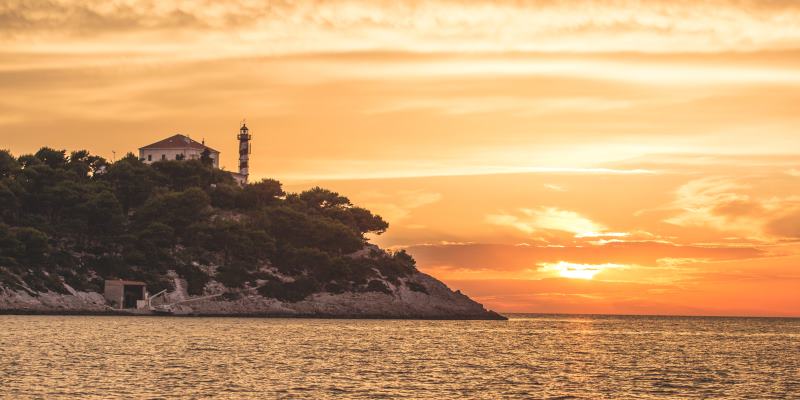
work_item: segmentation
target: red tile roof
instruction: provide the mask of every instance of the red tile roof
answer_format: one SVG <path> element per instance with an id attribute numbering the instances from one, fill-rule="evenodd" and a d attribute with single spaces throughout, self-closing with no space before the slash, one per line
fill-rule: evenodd
<path id="1" fill-rule="evenodd" d="M 140 148 L 140 150 L 147 149 L 184 149 L 189 148 L 201 150 L 208 148 L 209 151 L 219 153 L 219 151 L 213 149 L 182 134 L 176 134 L 176 135 Z"/>

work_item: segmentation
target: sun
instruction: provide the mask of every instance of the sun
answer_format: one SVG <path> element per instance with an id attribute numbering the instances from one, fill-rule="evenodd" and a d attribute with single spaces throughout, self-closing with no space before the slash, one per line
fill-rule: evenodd
<path id="1" fill-rule="evenodd" d="M 621 268 L 621 265 L 608 263 L 604 264 L 585 264 L 573 263 L 562 261 L 557 262 L 559 263 L 545 263 L 541 264 L 540 271 L 549 272 L 554 272 L 558 274 L 558 276 L 566 278 L 591 280 L 599 273 L 606 269 Z"/>

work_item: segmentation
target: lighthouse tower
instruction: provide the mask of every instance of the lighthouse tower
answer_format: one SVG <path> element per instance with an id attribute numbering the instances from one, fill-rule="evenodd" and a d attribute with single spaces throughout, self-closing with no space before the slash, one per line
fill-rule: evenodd
<path id="1" fill-rule="evenodd" d="M 236 136 L 239 141 L 239 173 L 244 179 L 244 183 L 246 183 L 249 172 L 249 155 L 251 151 L 250 142 L 252 136 L 249 132 L 249 130 L 245 123 L 242 123 L 239 134 Z"/>

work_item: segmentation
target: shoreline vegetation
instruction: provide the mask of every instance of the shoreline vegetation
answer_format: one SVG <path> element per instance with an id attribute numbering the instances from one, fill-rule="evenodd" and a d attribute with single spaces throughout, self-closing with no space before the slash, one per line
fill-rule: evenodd
<path id="1" fill-rule="evenodd" d="M 214 168 L 209 159 L 158 161 L 149 166 L 130 153 L 113 164 L 84 150 L 70 152 L 44 147 L 35 153 L 16 157 L 7 151 L 0 151 L 0 313 L 105 313 L 108 306 L 102 296 L 104 280 L 124 279 L 145 282 L 150 293 L 168 291 L 161 301 L 181 302 L 215 294 L 218 299 L 183 305 L 178 314 L 227 315 L 365 317 L 457 319 L 504 319 L 472 300 L 417 270 L 414 259 L 403 250 L 387 251 L 369 243 L 368 236 L 383 234 L 389 226 L 381 217 L 353 204 L 346 196 L 318 187 L 299 193 L 285 193 L 280 182 L 270 179 L 239 186 L 228 172 Z"/>

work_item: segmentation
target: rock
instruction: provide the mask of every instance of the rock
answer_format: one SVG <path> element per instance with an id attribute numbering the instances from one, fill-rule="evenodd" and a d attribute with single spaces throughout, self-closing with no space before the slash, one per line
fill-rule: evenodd
<path id="1" fill-rule="evenodd" d="M 103 312 L 108 310 L 108 306 L 106 306 L 104 297 L 100 293 L 75 291 L 75 294 L 65 294 L 49 292 L 39 293 L 35 297 L 24 291 L 11 289 L 0 287 L 0 312 L 13 312 L 17 311 L 38 312 L 44 313 L 58 311 L 79 313 L 96 312 Z"/>
<path id="2" fill-rule="evenodd" d="M 502 316 L 485 308 L 465 295 L 451 290 L 443 283 L 426 274 L 417 272 L 405 278 L 406 284 L 397 285 L 384 281 L 392 293 L 372 292 L 347 292 L 339 294 L 316 293 L 299 302 L 291 303 L 263 297 L 252 290 L 229 291 L 238 295 L 230 297 L 234 300 L 228 300 L 223 296 L 192 301 L 181 284 L 178 291 L 170 294 L 169 298 L 190 300 L 175 307 L 175 315 L 259 316 L 316 317 L 337 318 L 393 318 L 446 319 L 507 319 Z M 0 313 L 27 312 L 70 314 L 113 312 L 105 303 L 104 297 L 100 293 L 75 291 L 75 294 L 43 293 L 33 296 L 25 292 L 0 287 Z M 411 283 L 421 286 L 425 291 L 409 289 Z"/>

